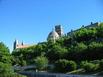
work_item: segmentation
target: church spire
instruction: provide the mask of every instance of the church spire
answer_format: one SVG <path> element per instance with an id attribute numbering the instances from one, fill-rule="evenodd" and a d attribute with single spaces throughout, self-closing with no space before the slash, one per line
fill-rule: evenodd
<path id="1" fill-rule="evenodd" d="M 24 45 L 23 40 L 21 44 L 23 46 Z"/>
<path id="2" fill-rule="evenodd" d="M 13 46 L 14 51 L 16 49 L 18 44 L 20 44 L 17 42 L 19 41 L 15 39 Z"/>

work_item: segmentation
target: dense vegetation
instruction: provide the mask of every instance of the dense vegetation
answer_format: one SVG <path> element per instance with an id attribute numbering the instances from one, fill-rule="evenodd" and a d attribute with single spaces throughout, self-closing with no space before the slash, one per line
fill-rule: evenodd
<path id="1" fill-rule="evenodd" d="M 8 47 L 6 47 L 6 44 L 5 46 L 3 42 L 0 42 L 0 77 L 25 77 L 20 75 L 19 75 L 13 72 L 15 71 L 12 69 L 12 56 L 9 51 Z"/>
<path id="2" fill-rule="evenodd" d="M 74 61 L 70 61 L 63 59 L 61 60 L 59 60 L 55 62 L 55 66 L 54 70 L 55 72 L 59 72 L 66 73 L 68 70 L 68 72 L 71 71 L 76 70 L 77 66 L 75 62 Z"/>
<path id="3" fill-rule="evenodd" d="M 55 66 L 56 66 L 56 72 L 67 72 L 72 71 L 79 68 L 83 68 L 87 71 L 91 71 L 94 70 L 94 71 L 98 70 L 103 70 L 103 69 L 99 69 L 101 68 L 103 67 L 103 61 L 100 60 L 103 59 L 103 23 L 102 23 L 98 25 L 100 26 L 86 28 L 84 27 L 81 28 L 77 30 L 73 31 L 72 30 L 68 36 L 64 36 L 59 39 L 54 43 L 51 41 L 50 41 L 39 43 L 36 45 L 32 46 L 28 48 L 14 50 L 12 53 L 13 57 L 13 65 L 17 64 L 22 66 L 27 65 L 33 64 L 37 63 L 36 58 L 37 60 L 38 56 L 40 61 L 37 61 L 43 64 L 41 64 L 44 68 L 44 65 L 48 63 L 49 64 L 53 64 L 55 70 Z M 95 63 L 91 63 L 91 61 L 96 61 L 94 60 L 99 60 L 98 64 L 95 65 Z M 45 58 L 42 59 L 41 56 Z M 43 69 L 41 66 L 40 67 Z M 40 60 L 41 58 L 42 60 Z M 57 67 L 56 65 L 58 65 Z M 40 62 L 41 61 L 43 62 Z M 88 62 L 85 62 L 86 61 Z"/>
<path id="4" fill-rule="evenodd" d="M 11 58 L 12 60 L 10 53 L 9 54 L 9 50 L 1 41 L 0 44 L 0 73 L 9 73 L 7 72 L 11 73 L 12 72 L 11 69 Z"/>
<path id="5" fill-rule="evenodd" d="M 15 75 L 14 71 L 12 68 L 13 65 L 25 66 L 28 65 L 33 65 L 37 66 L 34 68 L 40 71 L 46 71 L 53 72 L 68 73 L 66 72 L 72 73 L 74 72 L 77 73 L 73 70 L 77 70 L 81 69 L 81 72 L 79 71 L 78 73 L 95 73 L 98 72 L 103 71 L 103 23 L 102 23 L 98 25 L 100 26 L 85 28 L 87 27 L 83 27 L 77 30 L 73 31 L 71 31 L 68 35 L 60 37 L 54 44 L 52 41 L 43 42 L 39 43 L 36 45 L 26 48 L 21 49 L 17 49 L 12 52 L 12 54 L 10 54 L 8 47 L 5 46 L 4 43 L 0 42 L 0 77 L 1 75 L 4 77 L 3 75 Z M 73 72 L 71 72 L 72 70 Z"/>

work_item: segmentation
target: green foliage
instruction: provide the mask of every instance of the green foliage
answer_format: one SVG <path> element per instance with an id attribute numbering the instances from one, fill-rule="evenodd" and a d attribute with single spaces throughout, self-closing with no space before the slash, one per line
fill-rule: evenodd
<path id="1" fill-rule="evenodd" d="M 68 52 L 66 48 L 62 47 L 59 45 L 54 45 L 50 48 L 49 48 L 46 54 L 46 55 L 50 61 L 54 62 L 55 61 L 59 59 L 60 59 L 64 58 L 67 53 Z"/>
<path id="2" fill-rule="evenodd" d="M 26 65 L 24 64 L 24 60 L 26 64 L 26 60 L 25 60 L 27 56 L 26 55 L 28 54 L 25 55 L 25 53 L 28 53 L 25 51 L 26 49 L 21 49 L 19 51 L 15 51 L 12 53 L 13 56 L 12 57 L 13 57 L 12 62 L 13 65 L 18 64 L 22 66 L 24 65 Z M 25 55 L 25 56 L 24 56 Z M 25 57 L 26 56 L 26 57 Z"/>
<path id="3" fill-rule="evenodd" d="M 70 69 L 68 70 L 69 67 L 66 67 L 68 63 L 69 64 L 70 64 L 67 60 L 72 60 L 78 62 L 87 60 L 89 61 L 94 60 L 98 60 L 103 59 L 103 23 L 100 23 L 99 26 L 95 27 L 83 27 L 77 30 L 73 31 L 71 31 L 69 35 L 61 37 L 54 43 L 50 41 L 39 43 L 37 45 L 22 49 L 18 49 L 14 51 L 13 50 L 12 57 L 13 65 L 18 64 L 23 66 L 24 65 L 34 64 L 35 63 L 34 61 L 35 59 L 37 63 L 36 63 L 39 68 L 37 69 L 41 70 L 45 68 L 43 67 L 42 69 L 43 62 L 45 65 L 45 58 L 42 63 L 41 55 L 42 56 L 47 57 L 47 60 L 48 58 L 50 64 L 55 62 L 56 61 L 55 65 L 57 66 L 56 69 L 58 72 L 65 72 L 70 71 Z M 98 66 L 93 63 L 87 63 L 89 62 L 85 63 L 84 62 L 83 68 L 90 72 L 95 71 Z M 6 55 L 0 55 L 0 61 L 5 63 L 10 61 L 9 56 L 8 57 L 6 56 L 10 54 L 7 52 L 6 53 Z M 1 45 L 2 50 L 0 48 L 0 53 L 0 54 L 4 54 L 6 50 L 7 51 L 9 51 L 7 47 L 6 49 L 5 46 L 3 45 L 1 43 Z M 100 68 L 102 68 L 102 61 L 100 65 L 99 63 Z M 67 61 L 62 61 L 59 59 L 67 59 L 65 60 Z M 4 46 L 4 48 L 2 47 L 2 46 Z M 40 66 L 38 65 L 41 64 Z M 71 66 L 70 68 L 72 68 Z M 64 67 L 65 66 L 65 69 Z M 62 68 L 59 68 L 60 67 Z"/>
<path id="4" fill-rule="evenodd" d="M 28 77 L 26 76 L 25 76 L 13 73 L 11 74 L 12 73 L 5 74 L 7 73 L 3 74 L 0 74 L 0 77 Z"/>
<path id="5" fill-rule="evenodd" d="M 97 49 L 98 47 L 98 49 L 103 47 L 103 44 L 101 43 L 95 42 L 91 42 L 89 45 L 89 49 Z"/>
<path id="6" fill-rule="evenodd" d="M 46 57 L 40 56 L 36 58 L 35 61 L 36 68 L 39 70 L 42 70 L 46 68 L 48 64 L 48 59 Z"/>
<path id="7" fill-rule="evenodd" d="M 46 42 L 38 43 L 37 45 L 27 48 L 22 49 L 18 49 L 16 50 L 12 53 L 15 58 L 13 59 L 15 59 L 13 64 L 21 64 L 22 60 L 26 61 L 27 64 L 31 64 L 33 63 L 35 58 L 42 55 L 47 57 L 50 63 L 52 63 L 56 61 L 57 60 L 61 59 L 65 59 L 77 61 L 80 60 L 78 61 L 87 60 L 94 60 L 103 58 L 102 49 L 103 51 L 103 37 L 102 39 L 103 33 L 102 35 L 103 31 L 103 27 L 101 23 L 99 26 L 95 27 L 87 28 L 83 27 L 77 30 L 73 31 L 71 31 L 70 35 L 66 36 L 60 37 L 60 39 L 56 40 L 56 42 L 54 43 L 50 41 Z"/>
<path id="8" fill-rule="evenodd" d="M 76 62 L 72 61 L 68 61 L 68 63 L 66 69 L 68 69 L 68 71 L 71 71 L 76 70 L 77 66 Z"/>
<path id="9" fill-rule="evenodd" d="M 103 23 L 101 23 L 99 27 L 97 29 L 97 34 L 96 34 L 98 38 L 103 38 Z"/>
<path id="10" fill-rule="evenodd" d="M 13 73 L 13 71 L 11 65 L 9 64 L 4 63 L 0 62 L 0 74 Z"/>
<path id="11" fill-rule="evenodd" d="M 17 49 L 12 52 L 13 58 L 14 56 L 13 65 L 17 64 L 21 65 L 22 63 L 22 61 L 26 61 L 27 66 L 28 64 L 32 64 L 33 63 L 35 58 L 42 55 L 42 53 L 45 53 L 46 49 L 46 44 L 44 41 L 43 43 L 39 43 L 36 45 L 26 48 L 21 49 Z"/>
<path id="12" fill-rule="evenodd" d="M 102 42 L 98 43 L 100 42 L 91 42 L 88 46 L 88 51 L 86 53 L 88 58 L 86 59 L 91 60 L 102 59 L 103 57 L 103 50 L 102 52 L 103 48 L 103 43 Z"/>
<path id="13" fill-rule="evenodd" d="M 11 63 L 11 57 L 8 47 L 5 46 L 4 43 L 0 42 L 0 62 L 7 63 Z"/>
<path id="14" fill-rule="evenodd" d="M 76 63 L 74 61 L 70 61 L 63 59 L 61 59 L 55 62 L 55 66 L 54 70 L 57 72 L 65 73 L 71 71 L 75 70 L 77 67 Z"/>
<path id="15" fill-rule="evenodd" d="M 6 47 L 6 45 L 4 43 L 0 42 L 0 74 L 13 73 L 13 70 L 11 64 L 12 56 L 10 54 L 8 47 Z"/>
<path id="16" fill-rule="evenodd" d="M 81 62 L 81 66 L 86 72 L 91 73 L 89 72 L 93 72 L 97 70 L 98 70 L 99 66 L 98 64 L 94 64 L 86 61 L 82 61 L 84 62 Z"/>
<path id="17" fill-rule="evenodd" d="M 103 70 L 103 59 L 102 59 L 99 64 L 99 68 L 102 72 Z"/>
<path id="18" fill-rule="evenodd" d="M 96 37 L 96 28 L 82 28 L 80 29 L 75 32 L 74 31 L 73 37 L 75 40 L 79 42 L 84 41 L 89 41 L 96 38 L 95 35 Z"/>
<path id="19" fill-rule="evenodd" d="M 83 52 L 87 50 L 87 45 L 86 45 L 83 43 L 76 43 L 78 44 L 74 47 L 74 51 L 78 53 Z"/>
<path id="20" fill-rule="evenodd" d="M 5 46 L 3 42 L 0 42 L 0 50 L 2 54 L 9 54 L 9 50 L 8 47 Z"/>
<path id="21" fill-rule="evenodd" d="M 12 53 L 13 58 L 12 62 L 13 60 L 13 65 L 18 64 L 22 65 L 21 64 L 23 63 L 20 63 L 24 61 L 22 60 L 29 61 L 27 60 L 31 58 L 29 57 L 32 52 L 28 50 L 30 49 L 26 48 L 22 48 L 24 49 L 20 49 L 14 50 Z M 32 48 L 31 47 L 31 49 L 32 49 Z"/>
<path id="22" fill-rule="evenodd" d="M 25 60 L 21 60 L 20 63 L 21 66 L 26 66 L 27 64 Z"/>

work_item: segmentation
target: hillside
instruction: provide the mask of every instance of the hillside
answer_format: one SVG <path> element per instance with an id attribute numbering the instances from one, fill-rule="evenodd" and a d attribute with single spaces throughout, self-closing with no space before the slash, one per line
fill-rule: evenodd
<path id="1" fill-rule="evenodd" d="M 100 68 L 102 67 L 100 63 L 103 63 L 103 32 L 103 23 L 100 23 L 100 24 L 94 27 L 82 27 L 79 29 L 74 31 L 68 32 L 70 33 L 66 36 L 64 36 L 60 37 L 54 44 L 52 41 L 50 41 L 39 43 L 37 45 L 29 47 L 30 48 L 17 49 L 12 52 L 13 57 L 14 57 L 13 65 L 18 64 L 22 66 L 26 65 L 35 64 L 38 58 L 39 57 L 40 57 L 39 60 L 43 57 L 45 58 L 41 61 L 44 61 L 44 65 L 45 63 L 45 62 L 49 64 L 53 64 L 55 67 L 58 63 L 60 64 L 61 62 L 61 68 L 59 67 L 61 69 L 56 68 L 55 72 L 65 72 L 72 71 L 76 69 L 83 68 L 84 68 L 86 71 L 85 66 L 88 67 L 89 71 L 94 72 L 94 71 L 98 71 L 102 70 Z M 70 67 L 64 67 L 66 68 L 62 71 L 60 71 L 62 68 L 62 62 L 67 63 L 67 66 L 71 63 L 71 65 L 74 65 Z M 72 68 L 73 67 L 77 67 L 70 70 L 66 69 L 68 68 Z M 39 69 L 41 70 L 45 70 L 44 67 L 43 69 Z M 47 60 L 44 60 L 46 58 Z M 71 62 L 72 60 L 74 62 Z M 69 60 L 70 62 L 68 62 Z M 95 62 L 96 60 L 96 64 Z M 66 66 L 65 64 L 64 66 Z M 48 62 L 47 61 L 48 60 Z"/>

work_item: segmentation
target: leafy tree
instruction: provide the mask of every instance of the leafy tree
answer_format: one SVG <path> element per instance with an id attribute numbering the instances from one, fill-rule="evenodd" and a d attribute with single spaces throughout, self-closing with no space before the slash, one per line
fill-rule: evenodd
<path id="1" fill-rule="evenodd" d="M 70 61 L 63 59 L 61 59 L 55 62 L 55 66 L 54 70 L 57 72 L 65 73 L 71 71 L 75 70 L 77 67 L 76 63 L 74 61 Z"/>
<path id="2" fill-rule="evenodd" d="M 43 55 L 41 54 L 47 51 L 45 51 L 46 49 L 46 44 L 44 43 L 40 43 L 36 45 L 33 53 L 35 56 L 35 57 Z"/>
<path id="3" fill-rule="evenodd" d="M 7 46 L 3 44 L 5 43 L 0 42 L 0 62 L 7 63 L 11 63 L 11 57 L 8 47 L 5 47 Z"/>
<path id="4" fill-rule="evenodd" d="M 49 48 L 46 54 L 46 55 L 51 62 L 53 62 L 57 60 L 65 58 L 65 57 L 67 53 L 68 52 L 66 48 L 62 47 L 59 45 L 54 45 L 50 48 Z"/>
<path id="5" fill-rule="evenodd" d="M 0 74 L 13 73 L 13 71 L 11 65 L 6 63 L 0 62 Z"/>
<path id="6" fill-rule="evenodd" d="M 20 65 L 22 66 L 26 66 L 27 64 L 25 60 L 21 60 Z"/>
<path id="7" fill-rule="evenodd" d="M 50 64 L 51 63 L 55 63 L 53 62 L 60 60 L 58 59 L 63 59 L 72 60 L 78 62 L 85 60 L 95 60 L 102 59 L 103 57 L 103 23 L 100 23 L 102 24 L 98 24 L 100 25 L 96 27 L 83 27 L 74 31 L 71 31 L 68 36 L 65 36 L 61 37 L 54 43 L 51 41 L 44 42 L 38 43 L 38 44 L 27 48 L 19 49 L 16 50 L 12 53 L 13 57 L 13 61 L 14 63 L 12 64 L 17 64 L 24 65 L 25 63 L 30 64 L 32 64 L 37 57 L 43 56 L 41 57 L 46 56 L 48 59 Z M 8 61 L 9 56 L 5 55 L 2 56 L 3 53 L 4 55 L 5 48 L 2 48 L 2 52 L 3 51 L 2 53 L 0 49 L 0 61 L 5 63 L 9 61 L 10 59 Z M 94 69 L 92 66 L 93 65 L 93 66 L 94 67 L 95 65 L 91 63 L 86 65 L 86 68 L 91 66 L 90 70 L 91 69 Z M 63 61 L 64 64 L 68 64 L 68 62 Z M 23 64 L 21 63 L 24 62 Z M 62 66 L 62 63 L 61 64 Z M 66 71 L 66 68 L 65 69 Z M 62 70 L 61 71 L 62 73 Z"/>
<path id="8" fill-rule="evenodd" d="M 8 47 L 6 47 L 6 45 L 2 42 L 0 42 L 0 74 L 13 73 L 13 70 L 11 64 L 12 56 L 10 54 Z"/>
<path id="9" fill-rule="evenodd" d="M 87 51 L 87 45 L 86 45 L 83 43 L 76 43 L 78 44 L 74 47 L 74 51 L 80 53 L 85 51 L 86 49 Z"/>
<path id="10" fill-rule="evenodd" d="M 12 52 L 13 60 L 13 65 L 17 64 L 22 65 L 22 61 L 26 61 L 26 64 L 30 64 L 34 58 L 36 56 L 34 54 L 35 46 L 31 46 L 31 47 L 19 49 L 17 49 Z"/>
<path id="11" fill-rule="evenodd" d="M 102 59 L 99 64 L 99 68 L 102 72 L 103 70 L 103 59 Z"/>
<path id="12" fill-rule="evenodd" d="M 85 58 L 85 52 L 87 51 L 88 47 L 85 43 L 81 42 L 82 43 L 78 43 L 74 45 L 70 45 L 72 46 L 68 49 L 68 53 L 66 59 L 70 60 L 79 61 L 86 59 Z"/>
<path id="13" fill-rule="evenodd" d="M 96 28 L 97 30 L 97 34 L 96 34 L 98 38 L 103 38 L 103 23 L 102 23 Z"/>
<path id="14" fill-rule="evenodd" d="M 86 61 L 82 61 L 81 64 L 81 66 L 84 70 L 85 68 L 85 71 L 89 73 L 92 72 L 96 71 L 98 68 L 98 64 L 94 64 Z"/>
<path id="15" fill-rule="evenodd" d="M 68 69 L 68 71 L 71 71 L 76 70 L 77 66 L 76 62 L 74 61 L 68 61 L 68 63 L 66 69 Z"/>
<path id="16" fill-rule="evenodd" d="M 103 48 L 103 44 L 101 43 L 95 42 L 91 42 L 88 46 L 88 51 L 84 54 L 86 54 L 88 60 L 94 60 L 103 58 L 103 51 L 102 53 Z"/>
<path id="17" fill-rule="evenodd" d="M 48 59 L 46 57 L 42 56 L 38 56 L 35 60 L 35 63 L 37 70 L 42 70 L 46 68 L 48 64 Z"/>
<path id="18" fill-rule="evenodd" d="M 96 28 L 82 28 L 74 32 L 73 37 L 75 40 L 79 42 L 84 41 L 89 41 L 93 39 L 96 39 L 96 37 L 95 37 L 97 32 Z"/>

